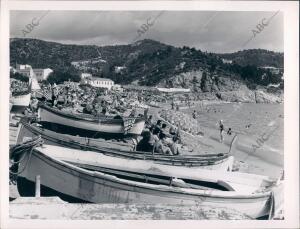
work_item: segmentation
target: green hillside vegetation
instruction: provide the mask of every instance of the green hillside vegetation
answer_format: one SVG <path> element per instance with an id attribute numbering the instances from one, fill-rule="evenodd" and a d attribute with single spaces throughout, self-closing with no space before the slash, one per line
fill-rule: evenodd
<path id="1" fill-rule="evenodd" d="M 275 75 L 268 70 L 258 68 L 264 66 L 283 67 L 283 54 L 260 49 L 254 50 L 245 50 L 230 54 L 218 54 L 203 52 L 194 48 L 186 47 L 175 47 L 151 40 L 146 40 L 138 41 L 132 44 L 126 45 L 106 46 L 100 47 L 89 45 L 68 45 L 34 39 L 29 39 L 13 38 L 10 43 L 10 65 L 15 67 L 16 63 L 32 65 L 33 68 L 51 68 L 55 72 L 49 77 L 48 81 L 58 83 L 70 79 L 75 81 L 79 81 L 79 76 L 82 71 L 72 65 L 71 61 L 79 61 L 92 60 L 96 58 L 103 60 L 102 62 L 95 62 L 84 63 L 85 71 L 91 73 L 95 76 L 109 78 L 120 84 L 128 84 L 136 82 L 140 85 L 155 86 L 164 81 L 166 86 L 171 86 L 173 78 L 176 75 L 187 72 L 196 71 L 200 69 L 208 75 L 215 75 L 215 81 L 218 82 L 218 75 L 226 76 L 229 79 L 236 79 L 244 83 L 250 88 L 255 88 L 258 84 L 263 86 L 273 83 L 273 84 L 282 83 L 281 74 Z M 233 60 L 233 64 L 224 64 L 222 58 Z M 124 70 L 119 72 L 115 71 L 115 67 L 123 67 Z"/>

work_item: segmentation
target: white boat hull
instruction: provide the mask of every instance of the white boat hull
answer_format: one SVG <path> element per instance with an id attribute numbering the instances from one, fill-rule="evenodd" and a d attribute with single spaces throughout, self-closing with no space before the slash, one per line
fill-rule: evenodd
<path id="1" fill-rule="evenodd" d="M 49 111 L 48 110 L 41 107 L 40 107 L 38 111 L 38 116 L 40 121 L 43 122 L 53 123 L 65 126 L 69 126 L 74 128 L 74 127 L 79 129 L 96 132 L 111 134 L 124 134 L 124 127 L 121 123 L 113 124 L 109 123 L 109 124 L 98 122 L 99 123 L 93 122 L 91 122 L 83 120 L 76 120 L 61 116 Z M 140 120 L 133 124 L 133 127 L 129 130 L 127 134 L 136 135 L 140 135 L 144 127 L 145 122 L 144 120 Z"/>
<path id="2" fill-rule="evenodd" d="M 12 103 L 12 107 L 11 110 L 14 111 L 25 110 L 25 108 L 29 106 L 31 97 L 31 93 L 27 94 L 18 96 L 12 96 L 10 100 L 10 103 Z"/>
<path id="3" fill-rule="evenodd" d="M 203 205 L 215 207 L 215 208 L 222 207 L 233 209 L 245 214 L 251 217 L 256 218 L 268 215 L 270 208 L 268 201 L 270 196 L 270 192 L 254 194 L 241 194 L 230 191 L 220 191 L 198 190 L 160 185 L 156 185 L 125 180 L 109 175 L 98 172 L 86 170 L 49 156 L 39 151 L 34 150 L 32 154 L 27 153 L 24 159 L 19 166 L 19 176 L 18 181 L 26 181 L 34 183 L 36 175 L 40 175 L 42 186 L 49 188 L 70 197 L 89 202 L 98 203 L 160 203 L 194 205 Z M 18 183 L 18 190 L 22 196 L 22 183 Z M 26 160 L 30 160 L 27 165 Z"/>

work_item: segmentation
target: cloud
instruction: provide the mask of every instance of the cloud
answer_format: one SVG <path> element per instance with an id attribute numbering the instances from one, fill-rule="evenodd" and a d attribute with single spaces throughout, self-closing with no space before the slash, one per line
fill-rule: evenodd
<path id="1" fill-rule="evenodd" d="M 283 17 L 282 13 L 277 14 L 263 30 L 244 47 L 243 44 L 253 36 L 253 31 L 263 18 L 270 18 L 275 12 L 229 12 L 223 11 L 219 12 L 207 11 L 164 11 L 157 19 L 139 39 L 143 39 L 147 38 L 156 40 L 176 46 L 191 46 L 205 51 L 214 52 L 231 52 L 243 49 L 254 48 L 262 48 L 277 51 L 283 51 Z M 138 30 L 143 24 L 147 24 L 147 20 L 151 22 L 162 11 L 50 11 L 30 33 L 25 36 L 28 37 L 64 43 L 81 44 L 110 45 L 125 44 L 132 43 L 138 34 Z M 46 11 L 12 11 L 10 17 L 11 24 L 10 25 L 11 37 L 23 37 L 22 30 L 26 28 L 26 25 L 31 23 L 33 18 L 40 18 Z"/>

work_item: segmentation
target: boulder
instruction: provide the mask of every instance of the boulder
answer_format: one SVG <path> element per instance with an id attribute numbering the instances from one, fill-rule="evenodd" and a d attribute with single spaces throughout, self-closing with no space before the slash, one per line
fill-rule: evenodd
<path id="1" fill-rule="evenodd" d="M 283 94 L 274 94 L 268 93 L 262 90 L 256 90 L 255 93 L 255 99 L 256 103 L 279 103 L 283 102 Z"/>

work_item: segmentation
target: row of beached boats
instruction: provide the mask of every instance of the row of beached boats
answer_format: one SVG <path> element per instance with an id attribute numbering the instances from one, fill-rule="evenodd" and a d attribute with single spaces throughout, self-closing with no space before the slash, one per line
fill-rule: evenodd
<path id="1" fill-rule="evenodd" d="M 28 123 L 27 120 L 22 120 L 18 142 L 20 143 L 29 138 L 33 138 L 39 136 L 41 136 L 46 144 L 57 145 L 77 149 L 93 151 L 109 156 L 132 159 L 135 160 L 143 160 L 152 161 L 158 164 L 162 164 L 189 167 L 200 167 L 211 169 L 221 169 L 231 171 L 233 162 L 233 156 L 230 155 L 231 152 L 215 154 L 214 153 L 208 154 L 186 155 L 172 155 L 174 156 L 165 155 L 154 152 L 146 152 L 136 151 L 135 148 L 134 141 L 124 142 L 118 142 L 110 140 L 99 139 L 76 136 L 68 134 L 64 134 L 52 131 L 44 128 L 39 123 Z"/>
<path id="2" fill-rule="evenodd" d="M 130 141 L 120 142 L 113 140 L 96 139 L 77 135 L 81 133 L 99 131 L 103 134 L 134 135 L 140 134 L 144 125 L 144 118 L 135 118 L 126 132 L 124 130 L 124 119 L 115 119 L 107 117 L 94 117 L 69 113 L 44 105 L 40 105 L 36 124 L 23 119 L 18 141 L 20 144 L 11 149 L 11 156 L 18 165 L 17 173 L 19 177 L 17 181 L 19 193 L 25 196 L 34 195 L 34 184 L 36 176 L 40 174 L 42 187 L 41 195 L 57 195 L 69 201 L 80 202 L 105 203 L 158 203 L 196 205 L 201 205 L 234 209 L 253 218 L 261 218 L 273 214 L 275 194 L 272 189 L 284 186 L 282 181 L 273 180 L 266 176 L 236 172 L 232 172 L 233 158 L 230 151 L 223 153 L 209 153 L 194 155 L 181 155 L 171 156 L 150 152 L 142 152 L 136 151 L 134 146 Z M 58 124 L 67 128 L 76 126 L 71 134 L 64 134 L 45 128 L 46 125 Z"/>

